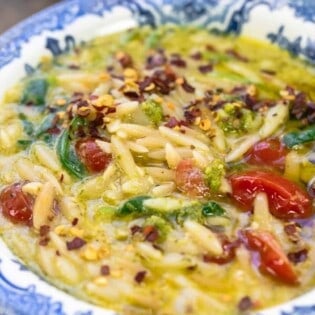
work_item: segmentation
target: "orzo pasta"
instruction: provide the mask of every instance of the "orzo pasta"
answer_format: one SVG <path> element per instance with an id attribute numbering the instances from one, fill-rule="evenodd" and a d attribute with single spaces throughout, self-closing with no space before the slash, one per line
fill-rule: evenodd
<path id="1" fill-rule="evenodd" d="M 124 314 L 203 314 L 228 315 L 258 310 L 287 301 L 315 287 L 315 255 L 313 207 L 315 192 L 314 124 L 315 120 L 315 78 L 313 69 L 277 47 L 245 38 L 219 37 L 198 28 L 169 26 L 155 29 L 141 28 L 97 39 L 79 46 L 69 53 L 52 58 L 45 56 L 36 69 L 6 93 L 0 111 L 0 181 L 1 233 L 7 244 L 32 269 L 57 286 L 78 297 Z"/>

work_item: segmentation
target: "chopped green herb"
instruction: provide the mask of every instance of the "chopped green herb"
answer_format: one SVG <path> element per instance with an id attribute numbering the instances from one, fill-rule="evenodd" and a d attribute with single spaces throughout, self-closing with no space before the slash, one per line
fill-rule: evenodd
<path id="1" fill-rule="evenodd" d="M 127 201 L 119 208 L 118 213 L 119 215 L 123 216 L 133 214 L 143 214 L 144 210 L 143 201 L 150 198 L 149 196 L 138 196 L 133 198 L 132 198 Z"/>
<path id="2" fill-rule="evenodd" d="M 48 84 L 47 80 L 42 78 L 37 78 L 39 79 L 32 79 L 26 83 L 21 99 L 21 104 L 44 105 L 45 103 L 45 99 L 48 89 Z"/>
<path id="3" fill-rule="evenodd" d="M 213 201 L 211 201 L 202 206 L 202 212 L 203 216 L 208 217 L 217 216 L 221 216 L 225 214 L 225 210 L 217 203 Z"/>
<path id="4" fill-rule="evenodd" d="M 218 159 L 213 160 L 211 163 L 205 170 L 205 177 L 206 181 L 212 192 L 214 192 L 218 191 L 221 185 L 222 179 L 224 177 L 225 173 L 225 164 L 222 160 Z"/>
<path id="5" fill-rule="evenodd" d="M 300 131 L 294 131 L 287 134 L 283 137 L 283 141 L 286 146 L 290 148 L 291 148 L 296 145 L 302 144 L 310 142 L 315 141 L 315 128 L 314 126 L 307 129 Z"/>
<path id="6" fill-rule="evenodd" d="M 142 110 L 151 122 L 156 125 L 159 125 L 160 123 L 163 119 L 163 110 L 161 104 L 153 100 L 147 100 L 141 104 L 141 108 Z"/>
<path id="7" fill-rule="evenodd" d="M 43 134 L 47 132 L 47 130 L 48 130 L 53 127 L 53 123 L 56 116 L 56 114 L 52 113 L 51 113 L 47 115 L 39 125 L 34 134 L 35 137 L 38 138 L 43 135 Z"/>
<path id="8" fill-rule="evenodd" d="M 73 149 L 71 146 L 70 141 L 69 131 L 65 130 L 59 137 L 57 141 L 56 150 L 57 148 L 57 154 L 64 168 L 72 175 L 78 178 L 82 179 L 85 175 L 86 171 L 84 166 L 78 158 Z"/>

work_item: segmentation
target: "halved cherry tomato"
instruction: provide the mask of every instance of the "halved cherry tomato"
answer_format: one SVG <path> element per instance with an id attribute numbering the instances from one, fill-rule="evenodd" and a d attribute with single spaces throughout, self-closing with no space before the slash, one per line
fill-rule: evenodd
<path id="1" fill-rule="evenodd" d="M 245 160 L 250 164 L 259 165 L 264 165 L 276 167 L 280 169 L 284 169 L 285 160 L 286 154 L 287 156 L 288 151 L 282 143 L 278 139 L 274 138 L 275 139 L 269 139 L 258 142 L 247 152 L 245 156 Z"/>
<path id="2" fill-rule="evenodd" d="M 192 160 L 182 160 L 178 165 L 176 169 L 176 173 L 175 182 L 178 189 L 188 195 L 194 197 L 202 197 L 206 196 L 209 192 L 209 188 L 207 186 L 205 182 L 204 176 L 199 168 L 195 167 Z"/>
<path id="3" fill-rule="evenodd" d="M 99 147 L 95 141 L 97 139 L 91 138 L 86 138 L 78 141 L 75 147 L 80 160 L 86 167 L 90 173 L 98 173 L 104 171 L 108 166 L 112 159 L 112 155 L 105 152 Z"/>
<path id="4" fill-rule="evenodd" d="M 269 274 L 277 279 L 289 284 L 298 284 L 298 278 L 296 273 L 294 270 L 292 265 L 278 242 L 275 238 L 271 233 L 267 231 L 257 230 L 246 230 L 242 232 L 246 244 L 249 249 L 258 252 L 260 256 L 260 264 L 259 266 L 262 271 Z"/>
<path id="5" fill-rule="evenodd" d="M 21 224 L 30 225 L 32 221 L 34 198 L 31 196 L 23 192 L 22 189 L 23 185 L 20 183 L 16 183 L 3 189 L 0 194 L 0 207 L 3 215 L 7 218 L 12 222 Z"/>
<path id="6" fill-rule="evenodd" d="M 306 218 L 312 215 L 312 206 L 310 198 L 304 190 L 296 184 L 274 173 L 259 171 L 249 171 L 241 173 L 235 174 L 229 177 L 232 189 L 232 197 L 244 208 L 248 210 L 252 209 L 254 198 L 258 192 L 264 192 L 267 194 L 270 211 L 274 216 L 280 219 L 299 219 Z"/>

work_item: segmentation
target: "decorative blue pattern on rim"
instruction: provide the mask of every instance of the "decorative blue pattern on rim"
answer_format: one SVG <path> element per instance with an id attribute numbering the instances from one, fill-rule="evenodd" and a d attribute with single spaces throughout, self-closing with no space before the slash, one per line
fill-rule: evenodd
<path id="1" fill-rule="evenodd" d="M 174 23 L 181 24 L 194 22 L 209 27 L 218 22 L 224 27 L 221 31 L 228 32 L 240 33 L 244 24 L 248 21 L 252 10 L 259 5 L 267 5 L 271 11 L 287 6 L 295 10 L 295 15 L 300 18 L 306 21 L 315 21 L 315 1 L 311 0 L 236 0 L 228 0 L 224 1 L 214 0 L 145 0 L 92 0 L 88 1 L 76 0 L 69 0 L 60 3 L 26 20 L 2 35 L 0 38 L 0 68 L 11 62 L 14 59 L 20 56 L 22 45 L 32 37 L 40 34 L 44 31 L 54 31 L 62 29 L 80 17 L 87 14 L 91 14 L 100 16 L 118 6 L 123 6 L 129 9 L 133 16 L 138 20 L 139 24 L 145 24 L 156 25 L 160 23 Z M 293 52 L 297 52 L 303 54 L 307 57 L 315 62 L 315 57 L 313 52 L 314 44 L 310 39 L 308 43 L 305 47 L 294 46 Z M 288 43 L 289 41 L 282 40 L 280 43 L 287 49 L 291 49 L 292 45 Z M 215 9 L 219 6 L 220 8 L 219 12 Z M 167 6 L 170 10 L 164 10 Z M 281 37 L 286 37 L 283 33 Z M 226 27 L 223 26 L 227 23 Z"/>
<path id="2" fill-rule="evenodd" d="M 241 33 L 245 24 L 250 21 L 251 12 L 258 6 L 265 6 L 272 12 L 287 6 L 292 9 L 296 18 L 302 21 L 315 23 L 315 0 L 227 0 L 223 1 L 217 0 L 88 0 L 66 0 L 24 21 L 4 34 L 0 38 L 0 69 L 20 56 L 24 44 L 36 35 L 40 35 L 44 31 L 55 31 L 62 30 L 79 18 L 88 14 L 101 17 L 118 6 L 127 8 L 140 25 L 147 24 L 155 26 L 161 23 L 174 23 L 178 24 L 193 23 L 205 26 L 209 29 L 215 27 L 219 32 Z M 52 297 L 39 293 L 35 284 L 24 288 L 15 282 L 9 281 L 6 272 L 0 267 L 0 314 L 11 315 L 66 315 L 63 303 L 59 301 L 55 301 Z M 292 40 L 286 34 L 286 26 L 282 25 L 268 34 L 269 40 L 287 49 L 293 53 L 302 55 L 310 61 L 315 62 L 315 37 L 304 39 L 300 36 Z M 315 305 L 309 306 L 296 306 L 290 311 L 282 311 L 280 315 L 315 315 Z M 47 43 L 47 47 L 57 54 L 63 53 L 58 43 L 52 36 Z M 12 260 L 12 264 L 20 264 L 20 272 L 31 273 L 17 261 Z M 78 310 L 74 315 L 93 315 L 92 311 L 83 312 Z M 74 39 L 67 37 L 66 41 L 70 46 L 74 44 Z M 27 71 L 32 71 L 32 67 L 28 67 Z"/>

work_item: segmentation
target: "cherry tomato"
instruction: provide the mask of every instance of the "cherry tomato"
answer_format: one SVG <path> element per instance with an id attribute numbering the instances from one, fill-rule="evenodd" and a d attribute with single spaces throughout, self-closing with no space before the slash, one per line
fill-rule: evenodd
<path id="1" fill-rule="evenodd" d="M 258 192 L 264 192 L 267 194 L 270 211 L 274 216 L 280 219 L 299 219 L 306 218 L 312 215 L 312 206 L 310 198 L 304 190 L 296 184 L 274 173 L 259 171 L 246 171 L 248 172 L 238 173 L 229 177 L 232 189 L 232 197 L 244 208 L 248 210 L 252 208 L 255 197 Z"/>
<path id="2" fill-rule="evenodd" d="M 245 160 L 250 164 L 259 165 L 264 165 L 276 167 L 280 169 L 284 169 L 285 159 L 288 152 L 285 147 L 278 139 L 274 138 L 274 139 L 263 140 L 257 143 L 249 150 L 245 156 Z"/>
<path id="3" fill-rule="evenodd" d="M 112 159 L 112 155 L 105 152 L 99 147 L 95 141 L 97 139 L 91 138 L 86 138 L 78 141 L 75 146 L 77 155 L 81 161 L 86 167 L 90 173 L 98 173 L 104 171 L 108 166 Z"/>
<path id="4" fill-rule="evenodd" d="M 34 201 L 33 197 L 23 192 L 22 189 L 23 185 L 20 183 L 16 183 L 3 189 L 0 193 L 0 207 L 3 215 L 13 223 L 18 223 L 28 225 L 32 224 L 32 216 L 33 212 L 32 212 Z"/>
<path id="5" fill-rule="evenodd" d="M 204 177 L 200 169 L 194 166 L 192 160 L 182 160 L 178 165 L 176 169 L 176 173 L 175 182 L 178 189 L 188 195 L 194 197 L 202 197 L 206 196 L 209 192 L 209 188 L 207 186 L 205 182 Z"/>
<path id="6" fill-rule="evenodd" d="M 278 242 L 275 238 L 271 233 L 267 231 L 257 230 L 246 230 L 241 234 L 243 234 L 247 247 L 251 250 L 259 252 L 260 258 L 260 264 L 259 266 L 262 271 L 283 282 L 290 284 L 298 284 L 298 278 L 296 273 L 294 270 L 292 265 Z"/>

